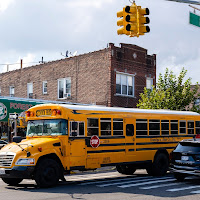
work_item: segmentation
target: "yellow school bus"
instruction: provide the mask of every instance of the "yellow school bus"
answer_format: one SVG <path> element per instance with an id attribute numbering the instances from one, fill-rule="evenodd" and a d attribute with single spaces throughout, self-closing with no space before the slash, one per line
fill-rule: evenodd
<path id="1" fill-rule="evenodd" d="M 95 106 L 88 106 L 61 104 L 44 104 L 32 107 L 26 113 L 26 120 L 28 121 L 26 139 L 21 141 L 19 136 L 14 138 L 14 142 L 4 147 L 0 152 L 0 176 L 5 183 L 12 185 L 16 185 L 24 179 L 34 179 L 39 187 L 48 187 L 57 184 L 59 179 L 64 180 L 64 174 L 74 170 L 85 170 L 94 169 L 106 166 L 116 166 L 117 171 L 123 174 L 133 174 L 136 169 L 146 169 L 149 175 L 164 175 L 168 169 L 170 152 L 172 151 L 180 140 L 193 137 L 196 134 L 200 133 L 200 116 L 198 113 L 183 111 L 153 110 L 149 110 L 126 108 L 119 108 Z"/>

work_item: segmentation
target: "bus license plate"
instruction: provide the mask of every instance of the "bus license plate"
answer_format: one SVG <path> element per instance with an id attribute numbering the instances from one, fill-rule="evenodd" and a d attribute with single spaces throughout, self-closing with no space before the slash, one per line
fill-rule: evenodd
<path id="1" fill-rule="evenodd" d="M 187 156 L 181 156 L 181 160 L 186 161 L 190 160 L 189 159 L 189 157 Z"/>
<path id="2" fill-rule="evenodd" d="M 6 174 L 5 173 L 5 169 L 1 169 L 0 167 L 0 175 Z"/>

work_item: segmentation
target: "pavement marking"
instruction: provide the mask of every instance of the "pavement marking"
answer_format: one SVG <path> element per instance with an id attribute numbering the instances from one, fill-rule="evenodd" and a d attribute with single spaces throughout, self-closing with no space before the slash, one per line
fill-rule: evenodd
<path id="1" fill-rule="evenodd" d="M 183 184 L 181 183 L 168 183 L 170 184 L 166 183 L 168 184 L 161 184 L 147 187 L 142 187 L 139 189 L 145 189 L 145 190 L 158 188 L 171 186 L 178 185 Z"/>
<path id="2" fill-rule="evenodd" d="M 200 194 L 200 190 L 195 191 L 189 192 L 195 194 Z"/>
<path id="3" fill-rule="evenodd" d="M 157 179 L 155 180 L 154 178 L 154 181 L 145 182 L 133 184 L 123 185 L 118 186 L 116 187 L 124 188 L 133 187 L 142 185 L 146 185 L 156 183 L 165 182 L 177 180 L 175 179 L 170 177 L 169 179 L 159 180 L 160 179 L 164 179 L 162 178 Z"/>
<path id="4" fill-rule="evenodd" d="M 198 188 L 200 187 L 200 185 L 195 185 L 197 186 L 190 186 L 178 188 L 170 189 L 169 189 L 165 191 L 173 192 L 185 190 L 191 189 Z"/>
<path id="5" fill-rule="evenodd" d="M 117 172 L 115 173 L 108 173 L 104 174 L 106 173 L 96 174 L 91 174 L 79 175 L 65 176 L 67 180 L 72 181 L 77 181 L 86 180 L 99 179 L 108 178 L 115 177 L 119 176 L 119 173 Z M 122 177 L 124 176 L 120 176 L 120 178 Z"/>
<path id="6" fill-rule="evenodd" d="M 123 178 L 119 177 L 121 178 L 116 177 L 117 180 L 104 180 L 92 181 L 84 183 L 80 183 L 79 185 L 88 185 L 93 184 L 104 183 L 108 183 L 122 181 L 130 180 L 133 178 Z M 105 178 L 111 178 L 109 177 L 111 176 L 107 177 Z M 143 178 L 147 178 L 145 177 L 140 177 Z"/>
<path id="7" fill-rule="evenodd" d="M 153 177 L 149 178 L 150 177 L 136 177 L 132 179 L 129 178 L 129 180 L 127 179 L 125 179 L 120 182 L 119 181 L 121 180 L 116 180 L 112 182 L 117 182 L 115 183 L 110 183 L 111 181 L 106 181 L 109 182 L 108 184 L 101 184 L 96 186 L 100 187 L 104 187 L 116 185 L 124 184 L 129 183 L 136 182 L 140 181 L 139 182 L 145 181 L 152 180 Z"/>

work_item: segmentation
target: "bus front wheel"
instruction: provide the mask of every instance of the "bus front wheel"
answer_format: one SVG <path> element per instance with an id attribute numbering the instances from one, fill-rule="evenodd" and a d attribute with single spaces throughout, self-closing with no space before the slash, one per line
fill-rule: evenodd
<path id="1" fill-rule="evenodd" d="M 39 162 L 37 167 L 36 169 L 35 176 L 35 180 L 38 186 L 41 187 L 49 187 L 53 186 L 57 184 L 59 180 L 60 167 L 58 163 L 55 160 L 51 159 L 44 159 Z"/>
<path id="2" fill-rule="evenodd" d="M 2 178 L 3 182 L 4 182 L 9 185 L 14 186 L 16 186 L 24 179 L 20 178 Z"/>
<path id="3" fill-rule="evenodd" d="M 132 165 L 117 165 L 116 168 L 119 173 L 128 175 L 132 175 L 136 170 L 136 168 Z"/>

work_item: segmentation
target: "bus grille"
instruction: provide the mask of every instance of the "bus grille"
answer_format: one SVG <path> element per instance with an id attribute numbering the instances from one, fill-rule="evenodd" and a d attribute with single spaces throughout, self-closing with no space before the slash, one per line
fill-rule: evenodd
<path id="1" fill-rule="evenodd" d="M 9 153 L 3 152 L 1 153 L 0 154 L 0 167 L 11 167 L 15 154 L 10 152 Z"/>

